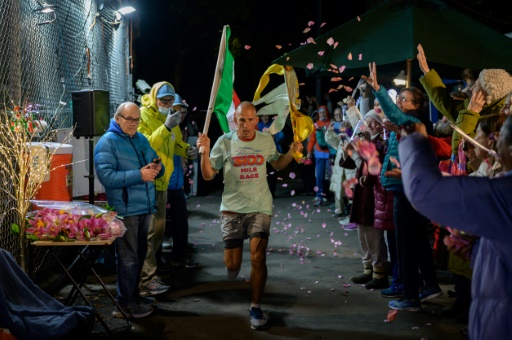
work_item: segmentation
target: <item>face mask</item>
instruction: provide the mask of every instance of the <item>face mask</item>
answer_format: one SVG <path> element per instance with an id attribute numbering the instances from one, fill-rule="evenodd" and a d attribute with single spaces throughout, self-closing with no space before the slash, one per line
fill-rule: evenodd
<path id="1" fill-rule="evenodd" d="M 167 108 L 159 106 L 158 107 L 158 111 L 163 115 L 168 115 L 171 111 L 171 107 Z"/>

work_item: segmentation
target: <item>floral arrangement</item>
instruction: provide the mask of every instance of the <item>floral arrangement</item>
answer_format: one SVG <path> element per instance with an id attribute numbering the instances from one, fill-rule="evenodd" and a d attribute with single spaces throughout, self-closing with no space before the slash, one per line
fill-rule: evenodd
<path id="1" fill-rule="evenodd" d="M 14 106 L 13 110 L 10 112 L 10 126 L 11 130 L 17 132 L 23 130 L 32 135 L 40 126 L 40 121 L 34 119 L 34 113 L 32 105 L 28 105 L 22 109 L 20 106 Z"/>
<path id="2" fill-rule="evenodd" d="M 27 239 L 34 240 L 57 241 L 92 240 L 100 240 L 123 236 L 126 229 L 123 222 L 117 218 L 115 212 L 108 212 L 89 215 L 82 215 L 71 213 L 61 209 L 44 208 L 44 209 L 31 212 L 27 214 L 25 231 Z M 13 224 L 13 232 L 16 232 L 16 228 Z"/>

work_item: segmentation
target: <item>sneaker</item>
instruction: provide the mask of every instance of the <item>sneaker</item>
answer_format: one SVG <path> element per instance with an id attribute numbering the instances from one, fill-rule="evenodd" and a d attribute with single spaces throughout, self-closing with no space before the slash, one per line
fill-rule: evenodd
<path id="1" fill-rule="evenodd" d="M 144 297 L 150 295 L 156 295 L 164 293 L 169 289 L 171 288 L 170 286 L 165 284 L 161 281 L 160 280 L 155 278 L 147 285 L 143 288 L 141 290 L 140 295 Z"/>
<path id="2" fill-rule="evenodd" d="M 402 285 L 393 284 L 387 289 L 381 290 L 381 292 L 380 292 L 382 296 L 388 298 L 401 297 L 403 294 L 404 290 Z"/>
<path id="3" fill-rule="evenodd" d="M 433 286 L 429 287 L 423 287 L 420 292 L 419 294 L 419 298 L 421 302 L 429 301 L 430 300 L 434 299 L 443 295 L 443 294 L 439 286 Z"/>
<path id="4" fill-rule="evenodd" d="M 250 312 L 250 316 L 251 328 L 255 330 L 264 330 L 268 328 L 268 324 L 267 320 L 263 314 L 262 310 L 259 308 L 251 307 Z"/>
<path id="5" fill-rule="evenodd" d="M 355 223 L 348 223 L 350 224 L 343 225 L 343 229 L 346 230 L 356 230 L 357 228 L 357 224 Z"/>
<path id="6" fill-rule="evenodd" d="M 328 208 L 328 211 L 331 212 L 336 212 L 336 209 L 335 204 L 331 204 Z"/>
<path id="7" fill-rule="evenodd" d="M 339 220 L 339 224 L 344 225 L 350 224 L 350 217 L 348 216 L 345 217 Z"/>
<path id="8" fill-rule="evenodd" d="M 322 206 L 327 204 L 327 200 L 328 199 L 324 198 L 315 197 L 314 201 L 313 206 L 317 207 Z"/>
<path id="9" fill-rule="evenodd" d="M 156 299 L 152 297 L 145 296 L 141 296 L 137 299 L 137 303 L 143 305 L 152 305 L 156 303 Z"/>
<path id="10" fill-rule="evenodd" d="M 398 310 L 402 310 L 414 312 L 421 311 L 421 304 L 419 299 L 410 299 L 402 298 L 398 300 L 393 300 L 388 303 L 388 305 L 391 309 Z"/>
<path id="11" fill-rule="evenodd" d="M 238 269 L 234 271 L 230 271 L 230 270 L 226 268 L 227 274 L 228 279 L 232 281 L 236 279 L 240 271 L 240 268 L 238 268 Z"/>
<path id="12" fill-rule="evenodd" d="M 365 284 L 365 288 L 368 289 L 381 289 L 389 286 L 389 282 L 388 277 L 380 279 L 374 278 L 367 283 Z"/>
<path id="13" fill-rule="evenodd" d="M 153 311 L 153 307 L 146 305 L 134 303 L 133 303 L 126 305 L 122 306 L 123 309 L 125 313 L 128 318 L 133 319 L 143 318 L 149 316 Z M 117 318 L 124 318 L 124 316 L 121 311 L 117 310 L 113 311 L 113 316 Z"/>
<path id="14" fill-rule="evenodd" d="M 200 264 L 197 262 L 189 262 L 188 260 L 178 261 L 174 261 L 172 260 L 169 262 L 170 266 L 171 266 L 175 268 L 194 268 L 198 266 Z"/>
<path id="15" fill-rule="evenodd" d="M 372 273 L 364 274 L 363 272 L 363 274 L 358 276 L 352 277 L 350 279 L 353 283 L 360 284 L 364 284 L 372 280 Z"/>

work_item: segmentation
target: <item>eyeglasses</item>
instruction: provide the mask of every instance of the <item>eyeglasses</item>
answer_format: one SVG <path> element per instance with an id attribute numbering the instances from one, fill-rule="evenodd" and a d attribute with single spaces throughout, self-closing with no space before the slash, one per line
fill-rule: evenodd
<path id="1" fill-rule="evenodd" d="M 159 98 L 157 99 L 165 105 L 173 104 L 174 102 L 174 98 L 172 99 L 161 99 Z"/>
<path id="2" fill-rule="evenodd" d="M 397 99 L 397 103 L 399 101 L 403 102 L 412 101 L 412 99 L 410 99 L 403 97 L 397 96 L 396 101 Z"/>
<path id="3" fill-rule="evenodd" d="M 140 117 L 138 118 L 124 117 L 123 115 L 119 114 L 118 115 L 124 119 L 131 125 L 135 124 L 139 124 L 140 123 L 142 119 Z"/>

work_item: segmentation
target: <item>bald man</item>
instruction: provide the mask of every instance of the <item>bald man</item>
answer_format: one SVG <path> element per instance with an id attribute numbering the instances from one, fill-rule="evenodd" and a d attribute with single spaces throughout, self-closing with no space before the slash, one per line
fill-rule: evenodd
<path id="1" fill-rule="evenodd" d="M 286 154 L 280 154 L 277 150 L 273 139 L 270 134 L 257 131 L 256 127 L 259 121 L 256 109 L 251 102 L 241 102 L 235 111 L 234 120 L 237 126 L 237 130 L 223 135 L 219 138 L 210 153 L 210 140 L 206 135 L 200 134 L 196 146 L 204 148 L 201 157 L 201 168 L 204 180 L 209 181 L 223 168 L 224 184 L 221 207 L 221 228 L 223 233 L 224 249 L 224 259 L 229 280 L 233 280 L 237 277 L 240 270 L 242 259 L 243 240 L 249 238 L 250 242 L 251 264 L 252 268 L 250 277 L 252 293 L 250 314 L 251 328 L 258 330 L 267 329 L 269 325 L 261 310 L 260 305 L 267 277 L 266 254 L 272 213 L 272 196 L 266 181 L 267 174 L 266 163 L 270 163 L 276 170 L 282 170 L 292 161 L 294 153 L 302 151 L 303 147 L 301 142 L 294 142 Z"/>

